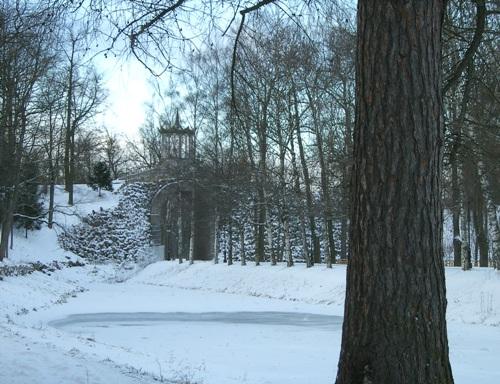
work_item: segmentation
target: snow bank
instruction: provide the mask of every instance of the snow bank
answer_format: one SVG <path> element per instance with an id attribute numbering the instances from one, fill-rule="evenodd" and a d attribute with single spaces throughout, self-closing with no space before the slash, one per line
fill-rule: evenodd
<path id="1" fill-rule="evenodd" d="M 0 383 L 17 384 L 35 383 L 40 384 L 104 384 L 112 383 L 135 384 L 157 383 L 158 382 L 140 373 L 124 367 L 117 366 L 110 361 L 97 361 L 84 355 L 77 349 L 72 349 L 68 351 L 62 351 L 46 341 L 36 342 L 20 335 L 14 331 L 6 330 L 0 334 L 0 342 L 4 351 L 9 353 L 1 353 L 2 360 L 0 364 Z"/>
<path id="2" fill-rule="evenodd" d="M 330 270 L 321 265 L 309 269 L 299 264 L 289 269 L 284 265 L 273 266 L 267 265 L 256 266 L 250 265 L 245 266 L 235 265 L 229 266 L 222 264 L 215 265 L 209 262 L 198 262 L 193 265 L 165 261 L 150 265 L 133 278 L 132 282 L 188 289 L 202 290 L 272 298 L 315 304 L 326 304 L 332 306 L 336 314 L 342 315 L 345 295 L 345 281 L 346 265 L 339 265 Z M 500 273 L 490 268 L 476 268 L 470 271 L 463 271 L 458 268 L 446 268 L 446 278 L 448 305 L 447 320 L 473 324 L 500 326 Z"/>
<path id="3" fill-rule="evenodd" d="M 54 202 L 54 224 L 53 229 L 49 229 L 45 223 L 40 230 L 29 231 L 26 238 L 24 229 L 16 229 L 14 233 L 13 249 L 9 251 L 9 258 L 1 262 L 7 265 L 14 265 L 25 263 L 39 262 L 47 264 L 53 261 L 58 261 L 77 260 L 78 258 L 74 254 L 63 249 L 59 245 L 57 239 L 58 235 L 71 226 L 80 223 L 81 218 L 94 211 L 106 210 L 114 207 L 119 203 L 120 194 L 104 191 L 100 198 L 97 192 L 85 185 L 74 185 L 74 206 L 67 206 L 68 193 L 64 191 L 64 186 L 58 185 L 55 187 Z M 43 201 L 44 209 L 48 209 L 48 195 L 42 195 L 44 199 Z M 115 188 L 121 186 L 116 183 Z"/>
<path id="4" fill-rule="evenodd" d="M 446 279 L 448 306 L 447 311 L 447 317 L 448 321 L 455 321 L 472 324 L 482 324 L 487 325 L 500 326 L 500 272 L 490 268 L 474 268 L 469 271 L 464 271 L 457 267 L 450 267 L 446 269 Z"/>
<path id="5" fill-rule="evenodd" d="M 23 276 L 2 277 L 0 284 L 0 322 L 5 319 L 11 318 L 15 315 L 22 315 L 48 308 L 54 305 L 65 303 L 69 298 L 74 297 L 80 292 L 84 292 L 89 284 L 95 282 L 123 280 L 120 276 L 125 273 L 131 273 L 131 271 L 120 271 L 117 266 L 109 265 L 102 265 L 97 268 L 93 266 L 87 265 L 83 267 L 64 268 L 53 272 L 48 271 L 40 272 L 36 272 Z"/>
<path id="6" fill-rule="evenodd" d="M 192 265 L 166 261 L 156 263 L 147 267 L 130 281 L 134 282 L 175 287 L 180 288 L 206 290 L 216 292 L 241 294 L 253 296 L 305 302 L 311 304 L 323 304 L 334 305 L 343 307 L 345 291 L 345 266 L 341 266 L 330 269 L 320 266 L 309 268 L 299 265 L 289 269 L 284 265 L 271 266 L 268 264 L 240 266 L 235 264 L 230 267 L 224 264 L 215 265 L 209 262 L 198 262 Z"/>

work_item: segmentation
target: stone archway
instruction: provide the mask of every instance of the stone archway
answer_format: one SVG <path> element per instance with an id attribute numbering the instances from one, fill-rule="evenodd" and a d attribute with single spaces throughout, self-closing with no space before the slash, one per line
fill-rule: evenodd
<path id="1" fill-rule="evenodd" d="M 196 189 L 191 181 L 170 181 L 159 188 L 152 200 L 150 218 L 152 229 L 152 243 L 163 255 L 166 260 L 181 258 L 185 260 L 189 258 L 191 237 L 193 236 L 193 260 L 209 260 L 213 258 L 213 216 L 207 195 Z"/>

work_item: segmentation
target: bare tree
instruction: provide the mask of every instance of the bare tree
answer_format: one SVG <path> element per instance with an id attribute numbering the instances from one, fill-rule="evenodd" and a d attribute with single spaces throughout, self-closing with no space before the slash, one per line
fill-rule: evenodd
<path id="1" fill-rule="evenodd" d="M 59 15 L 58 10 L 43 2 L 34 5 L 28 2 L 20 1 L 14 4 L 10 2 L 4 2 L 0 7 L 0 95 L 1 102 L 0 111 L 0 168 L 2 176 L 1 181 L 1 209 L 0 261 L 8 255 L 9 236 L 12 228 L 13 216 L 17 201 L 21 182 L 21 169 L 25 155 L 26 136 L 30 125 L 34 123 L 35 112 L 31 110 L 34 97 L 37 91 L 36 86 L 41 80 L 54 60 L 54 55 L 51 49 L 54 42 L 54 36 L 53 29 Z"/>

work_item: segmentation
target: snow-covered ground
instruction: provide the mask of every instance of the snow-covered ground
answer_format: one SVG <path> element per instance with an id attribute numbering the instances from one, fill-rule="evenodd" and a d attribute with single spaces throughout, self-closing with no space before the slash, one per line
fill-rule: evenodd
<path id="1" fill-rule="evenodd" d="M 319 265 L 309 269 L 299 264 L 294 267 L 262 265 L 258 267 L 198 262 L 191 266 L 174 262 L 156 262 L 143 270 L 119 268 L 115 265 L 89 265 L 15 277 L 4 277 L 0 284 L 0 383 L 24 384 L 109 383 L 151 383 L 155 382 L 221 384 L 277 384 L 330 383 L 334 381 L 341 339 L 340 325 L 345 291 L 345 266 L 335 266 L 331 271 Z M 477 268 L 467 272 L 447 267 L 448 323 L 451 359 L 456 384 L 492 384 L 500 382 L 500 272 Z M 27 240 L 16 237 L 10 264 L 26 261 L 78 258 L 59 249 L 51 230 L 44 230 L 30 234 Z M 116 205 L 119 196 L 109 193 L 102 198 L 82 185 L 76 195 L 88 203 L 75 208 L 81 213 Z M 59 190 L 60 202 L 64 197 L 63 191 Z"/>
<path id="2" fill-rule="evenodd" d="M 74 260 L 78 259 L 75 255 L 60 248 L 57 239 L 57 235 L 66 228 L 68 228 L 72 225 L 80 223 L 81 219 L 93 211 L 98 211 L 101 209 L 108 209 L 117 205 L 119 200 L 119 194 L 114 193 L 107 191 L 102 191 L 102 196 L 98 197 L 98 192 L 93 190 L 85 185 L 74 185 L 74 206 L 67 206 L 67 194 L 64 190 L 64 186 L 56 185 L 55 190 L 54 224 L 53 229 L 49 229 L 45 224 L 42 229 L 28 232 L 28 237 L 25 238 L 24 230 L 16 230 L 16 235 L 14 238 L 14 248 L 9 254 L 9 258 L 5 259 L 3 263 L 12 265 L 36 261 L 48 263 L 54 260 L 61 261 Z M 115 182 L 114 189 L 118 188 L 120 184 Z M 44 205 L 48 207 L 48 201 L 44 201 Z"/>

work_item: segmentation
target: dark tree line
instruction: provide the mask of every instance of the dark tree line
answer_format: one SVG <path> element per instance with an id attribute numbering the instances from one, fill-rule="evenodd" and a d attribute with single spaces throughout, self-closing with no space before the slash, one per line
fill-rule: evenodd
<path id="1" fill-rule="evenodd" d="M 481 266 L 493 265 L 498 267 L 499 257 L 500 235 L 497 208 L 500 189 L 498 171 L 500 163 L 500 139 L 498 125 L 498 97 L 499 93 L 498 76 L 499 71 L 498 56 L 498 8 L 493 4 L 483 1 L 452 1 L 448 6 L 444 21 L 443 44 L 443 65 L 445 69 L 444 85 L 445 133 L 445 166 L 444 170 L 445 186 L 444 202 L 452 222 L 453 241 L 452 248 L 454 265 L 469 268 L 474 264 Z"/>
<path id="2" fill-rule="evenodd" d="M 198 152 L 201 159 L 212 165 L 214 179 L 219 186 L 220 208 L 221 251 L 240 259 L 242 241 L 233 234 L 243 233 L 247 243 L 244 257 L 257 261 L 283 259 L 305 261 L 309 266 L 322 261 L 328 265 L 349 258 L 348 244 L 354 113 L 354 72 L 355 32 L 353 11 L 335 6 L 325 6 L 318 18 L 304 16 L 300 24 L 271 8 L 263 8 L 248 18 L 235 50 L 232 42 L 209 41 L 202 49 L 189 54 L 182 69 L 167 86 L 167 114 L 160 113 L 142 128 L 143 144 L 134 146 L 138 163 L 151 168 L 162 162 L 158 126 L 171 124 L 175 109 L 180 110 L 183 121 L 198 132 Z M 443 16 L 443 60 L 442 71 L 444 123 L 444 165 L 442 171 L 442 199 L 445 222 L 443 248 L 446 262 L 459 266 L 495 266 L 499 251 L 498 206 L 498 174 L 499 156 L 497 80 L 498 64 L 497 21 L 493 4 L 450 1 Z M 180 94 L 172 91 L 178 88 L 183 90 Z"/>
<path id="3" fill-rule="evenodd" d="M 63 183 L 69 194 L 68 205 L 73 204 L 73 184 L 86 182 L 94 164 L 100 158 L 106 159 L 116 177 L 120 166 L 119 144 L 115 135 L 96 127 L 93 118 L 100 111 L 105 95 L 101 77 L 89 60 L 89 47 L 90 31 L 88 23 L 78 19 L 63 2 L 43 1 L 4 1 L 0 7 L 0 226 L 0 260 L 8 256 L 11 236 L 13 227 L 36 228 L 44 221 L 51 228 L 53 223 L 55 185 Z M 43 189 L 47 191 L 49 204 L 44 209 L 38 200 Z"/>

